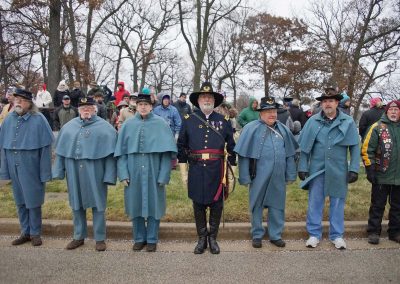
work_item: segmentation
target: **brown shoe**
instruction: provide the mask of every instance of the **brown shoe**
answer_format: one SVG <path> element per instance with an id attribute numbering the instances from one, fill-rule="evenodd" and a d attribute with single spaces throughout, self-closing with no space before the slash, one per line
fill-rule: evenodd
<path id="1" fill-rule="evenodd" d="M 32 246 L 41 246 L 42 244 L 42 240 L 40 236 L 38 235 L 34 236 L 31 236 L 31 242 Z"/>
<path id="2" fill-rule="evenodd" d="M 96 241 L 96 245 L 95 247 L 96 251 L 105 251 L 106 249 L 106 245 L 105 241 Z"/>
<path id="3" fill-rule="evenodd" d="M 84 239 L 80 240 L 73 240 L 69 243 L 68 244 L 66 247 L 67 250 L 72 250 L 77 248 L 83 245 L 84 245 Z"/>
<path id="4" fill-rule="evenodd" d="M 21 235 L 16 239 L 12 241 L 12 245 L 16 246 L 19 245 L 23 244 L 27 242 L 31 241 L 31 239 L 29 235 L 25 235 L 23 234 Z"/>
<path id="5" fill-rule="evenodd" d="M 147 252 L 155 252 L 157 248 L 157 244 L 155 243 L 148 243 L 146 249 Z"/>

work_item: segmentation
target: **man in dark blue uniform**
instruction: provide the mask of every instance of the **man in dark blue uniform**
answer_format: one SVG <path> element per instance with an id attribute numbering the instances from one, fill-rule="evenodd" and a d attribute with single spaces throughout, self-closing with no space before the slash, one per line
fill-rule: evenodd
<path id="1" fill-rule="evenodd" d="M 219 106 L 223 100 L 223 96 L 213 90 L 209 82 L 203 83 L 199 92 L 192 93 L 189 98 L 192 104 L 199 109 L 191 114 L 184 117 L 183 122 L 178 141 L 178 157 L 183 178 L 185 183 L 184 172 L 186 169 L 186 163 L 189 163 L 188 184 L 188 196 L 192 199 L 197 232 L 199 239 L 194 251 L 195 254 L 202 254 L 207 247 L 207 237 L 211 253 L 218 254 L 220 250 L 216 240 L 223 208 L 223 184 L 224 174 L 226 170 L 224 151 L 226 143 L 226 149 L 229 156 L 227 158 L 231 165 L 236 165 L 236 156 L 233 151 L 235 144 L 233 137 L 233 130 L 229 121 L 229 117 L 225 117 L 215 112 L 214 108 Z M 209 228 L 209 233 L 207 229 L 206 211 L 210 207 Z"/>

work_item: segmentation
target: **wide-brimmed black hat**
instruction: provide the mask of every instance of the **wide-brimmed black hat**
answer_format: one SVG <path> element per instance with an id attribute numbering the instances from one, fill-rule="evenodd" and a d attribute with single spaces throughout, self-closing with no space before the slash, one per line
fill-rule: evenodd
<path id="1" fill-rule="evenodd" d="M 327 88 L 325 89 L 325 93 L 321 96 L 316 98 L 316 100 L 321 101 L 325 99 L 335 99 L 339 101 L 342 100 L 343 96 L 339 93 L 337 93 L 336 89 L 332 88 Z"/>
<path id="2" fill-rule="evenodd" d="M 223 95 L 217 92 L 214 92 L 212 86 L 210 82 L 203 82 L 201 86 L 200 91 L 191 93 L 189 98 L 190 102 L 198 108 L 199 108 L 198 101 L 198 99 L 199 95 L 208 93 L 213 95 L 215 100 L 214 107 L 214 108 L 219 106 L 222 102 L 224 98 Z"/>
<path id="3" fill-rule="evenodd" d="M 93 98 L 91 97 L 85 97 L 81 98 L 78 104 L 78 107 L 82 106 L 91 105 L 95 105 L 95 102 Z"/>
<path id="4" fill-rule="evenodd" d="M 32 101 L 32 97 L 33 97 L 32 93 L 26 90 L 18 88 L 16 88 L 13 94 L 15 96 L 21 97 L 27 100 L 28 100 Z"/>
<path id="5" fill-rule="evenodd" d="M 264 97 L 260 99 L 262 100 L 261 101 L 259 107 L 256 111 L 259 111 L 271 109 L 280 109 L 281 107 L 281 105 L 280 104 L 276 102 L 274 97 Z"/>

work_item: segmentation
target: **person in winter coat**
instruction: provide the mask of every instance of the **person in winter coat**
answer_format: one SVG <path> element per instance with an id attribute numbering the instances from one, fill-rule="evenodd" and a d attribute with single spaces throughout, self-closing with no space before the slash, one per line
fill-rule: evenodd
<path id="1" fill-rule="evenodd" d="M 166 186 L 169 182 L 171 170 L 171 161 L 176 155 L 177 150 L 174 138 L 171 130 L 164 119 L 151 112 L 152 107 L 150 95 L 141 93 L 138 94 L 137 109 L 135 116 L 125 121 L 120 129 L 114 155 L 118 160 L 117 164 L 119 180 L 123 183 L 125 188 L 124 192 L 125 210 L 131 221 L 132 221 L 134 242 L 133 251 L 140 251 L 146 246 L 147 252 L 154 252 L 157 248 L 160 219 L 165 215 L 166 207 Z"/>
<path id="2" fill-rule="evenodd" d="M 299 142 L 301 152 L 298 167 L 298 175 L 301 180 L 301 188 L 308 190 L 308 205 L 306 227 L 309 237 L 306 243 L 306 247 L 315 248 L 321 239 L 322 235 L 322 224 L 323 210 L 327 196 L 330 200 L 329 217 L 330 223 L 329 238 L 337 249 L 346 249 L 346 244 L 343 238 L 344 232 L 344 207 L 349 183 L 355 182 L 358 178 L 358 173 L 360 165 L 360 159 L 359 138 L 356 125 L 352 117 L 345 114 L 337 109 L 342 95 L 331 89 L 316 99 L 321 102 L 322 110 L 308 119 L 300 135 Z M 350 158 L 350 163 L 348 163 L 348 154 Z"/>
<path id="3" fill-rule="evenodd" d="M 63 99 L 63 105 L 56 109 L 54 115 L 54 128 L 57 132 L 58 131 L 68 122 L 79 115 L 78 110 L 78 109 L 72 106 L 70 98 L 66 95 Z"/>
<path id="4" fill-rule="evenodd" d="M 53 167 L 52 175 L 54 179 L 67 179 L 69 202 L 73 215 L 73 223 L 74 227 L 73 240 L 67 244 L 66 249 L 72 250 L 84 245 L 84 241 L 87 236 L 87 223 L 86 212 L 88 208 L 92 208 L 93 218 L 93 233 L 96 243 L 95 247 L 96 251 L 102 251 L 106 250 L 106 226 L 105 213 L 107 201 L 107 189 L 108 185 L 115 185 L 116 181 L 116 161 L 114 157 L 114 152 L 117 135 L 116 130 L 107 122 L 96 115 L 96 109 L 94 99 L 89 97 L 87 98 L 81 98 L 79 105 L 79 116 L 73 119 L 63 126 L 59 134 L 55 146 L 55 150 L 56 158 Z"/>
<path id="5" fill-rule="evenodd" d="M 122 100 L 124 95 L 127 94 L 129 98 L 130 94 L 127 90 L 126 91 L 124 82 L 120 81 L 122 82 L 118 82 L 117 86 L 117 90 L 114 94 L 114 95 L 116 99 L 115 104 L 118 105 L 121 100 Z"/>
<path id="6" fill-rule="evenodd" d="M 172 105 L 171 104 L 170 100 L 171 100 L 169 95 L 164 95 L 162 98 L 162 104 L 154 108 L 153 113 L 163 118 L 167 123 L 170 127 L 177 141 L 182 122 L 181 118 L 177 109 Z"/>
<path id="7" fill-rule="evenodd" d="M 293 121 L 290 113 L 289 110 L 288 102 L 284 102 L 280 100 L 278 103 L 280 106 L 280 107 L 277 111 L 277 117 L 278 121 L 279 121 L 289 128 L 292 133 L 293 133 L 294 129 L 294 123 Z"/>
<path id="8" fill-rule="evenodd" d="M 65 80 L 61 80 L 53 96 L 53 103 L 56 108 L 61 106 L 62 104 L 62 100 L 65 95 L 68 95 L 69 97 L 69 92 L 68 87 L 65 82 Z"/>
<path id="9" fill-rule="evenodd" d="M 46 84 L 40 84 L 38 87 L 38 91 L 36 95 L 33 99 L 34 104 L 40 109 L 41 108 L 49 108 L 51 101 L 52 103 L 52 98 L 50 93 L 46 90 Z"/>
<path id="10" fill-rule="evenodd" d="M 241 111 L 238 117 L 237 121 L 241 127 L 243 127 L 248 123 L 252 121 L 257 120 L 259 117 L 259 113 L 257 112 L 258 102 L 255 98 L 250 98 L 248 107 L 247 107 Z"/>
<path id="11" fill-rule="evenodd" d="M 372 185 L 371 194 L 371 203 L 369 211 L 368 228 L 367 227 L 368 238 L 368 242 L 372 244 L 378 244 L 381 232 L 381 224 L 387 201 L 390 205 L 389 214 L 388 235 L 389 239 L 400 244 L 400 101 L 392 101 L 387 104 L 384 113 L 380 120 L 372 125 L 369 129 L 365 137 L 362 148 L 362 156 L 364 164 L 366 168 L 367 178 Z"/>
<path id="12" fill-rule="evenodd" d="M 307 120 L 304 113 L 300 107 L 300 101 L 297 99 L 292 99 L 294 100 L 290 103 L 289 110 L 290 115 L 293 121 L 293 122 L 298 121 L 300 122 L 302 128 L 304 125 L 306 120 Z"/>
<path id="13" fill-rule="evenodd" d="M 342 92 L 342 97 L 343 97 L 339 103 L 339 107 L 338 107 L 340 111 L 344 112 L 345 114 L 350 115 L 350 111 L 351 103 L 350 97 L 348 96 L 346 92 Z"/>
<path id="14" fill-rule="evenodd" d="M 38 86 L 38 91 L 36 95 L 33 99 L 34 104 L 38 107 L 39 111 L 44 115 L 50 126 L 53 130 L 53 118 L 51 114 L 50 113 L 49 107 L 52 102 L 52 98 L 50 93 L 46 90 L 46 84 L 42 84 Z"/>
<path id="15" fill-rule="evenodd" d="M 184 116 L 192 113 L 192 110 L 189 104 L 187 103 L 186 102 L 186 95 L 185 93 L 181 93 L 177 101 L 173 104 L 177 109 L 181 117 L 182 120 Z"/>
<path id="16" fill-rule="evenodd" d="M 275 102 L 274 98 L 268 97 L 261 98 L 261 101 L 259 110 L 260 114 L 260 119 L 249 123 L 244 127 L 234 150 L 238 154 L 239 160 L 239 183 L 245 185 L 249 185 L 249 207 L 251 214 L 251 224 L 252 244 L 254 248 L 261 248 L 265 230 L 262 225 L 264 208 L 268 208 L 268 234 L 271 243 L 279 247 L 284 247 L 285 243 L 281 237 L 284 226 L 285 214 L 286 184 L 296 180 L 296 171 L 295 156 L 298 145 L 291 131 L 284 125 L 277 120 L 277 110 L 280 106 Z M 251 163 L 257 164 L 254 168 L 250 170 Z"/>
<path id="17" fill-rule="evenodd" d="M 80 100 L 81 98 L 86 97 L 85 93 L 81 90 L 81 85 L 79 81 L 75 81 L 73 85 L 73 89 L 71 90 L 69 95 L 71 103 L 71 106 L 77 108 Z"/>
<path id="18" fill-rule="evenodd" d="M 359 123 L 359 133 L 363 140 L 365 137 L 365 135 L 369 127 L 380 119 L 384 113 L 383 103 L 382 102 L 381 98 L 376 97 L 378 98 L 374 98 L 370 99 L 370 109 L 364 112 L 361 117 Z"/>
<path id="19" fill-rule="evenodd" d="M 0 138 L 1 159 L 0 178 L 7 180 L 11 179 L 14 199 L 17 209 L 21 230 L 21 235 L 11 243 L 14 245 L 19 245 L 31 241 L 33 246 L 40 246 L 42 243 L 41 235 L 42 227 L 42 212 L 41 207 L 44 203 L 45 189 L 45 183 L 51 179 L 51 145 L 53 141 L 53 134 L 47 121 L 42 114 L 38 112 L 36 107 L 32 101 L 32 93 L 18 88 L 14 93 L 14 109 L 5 119 L 1 127 Z"/>

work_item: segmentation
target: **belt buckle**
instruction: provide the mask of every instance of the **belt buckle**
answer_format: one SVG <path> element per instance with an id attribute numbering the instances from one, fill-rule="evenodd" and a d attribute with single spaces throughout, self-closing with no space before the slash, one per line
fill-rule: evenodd
<path id="1" fill-rule="evenodd" d="M 201 156 L 202 161 L 203 160 L 207 160 L 210 159 L 210 154 L 208 153 L 202 153 Z"/>

